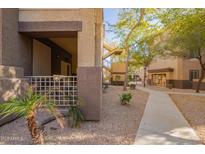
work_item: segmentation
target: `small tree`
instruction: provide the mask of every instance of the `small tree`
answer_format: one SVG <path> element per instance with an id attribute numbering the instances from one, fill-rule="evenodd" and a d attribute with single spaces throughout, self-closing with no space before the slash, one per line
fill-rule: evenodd
<path id="1" fill-rule="evenodd" d="M 125 62 L 125 77 L 123 90 L 127 90 L 128 72 L 130 53 L 130 48 L 135 41 L 136 32 L 137 30 L 143 23 L 145 13 L 145 9 L 121 9 L 121 10 L 119 13 L 119 20 L 113 27 L 114 30 L 112 30 L 116 33 L 120 40 L 121 47 L 125 49 L 125 55 L 126 53 Z"/>
<path id="2" fill-rule="evenodd" d="M 142 50 L 139 52 L 134 53 L 132 56 L 132 61 L 129 63 L 131 63 L 130 65 L 142 66 L 144 70 L 143 80 L 143 84 L 144 88 L 146 85 L 146 76 L 147 68 L 151 62 L 154 56 L 152 54 L 149 50 L 145 49 L 143 50 Z"/>
<path id="3" fill-rule="evenodd" d="M 205 10 L 203 9 L 170 9 L 166 10 L 163 10 L 159 17 L 160 17 L 162 22 L 164 26 L 165 35 L 164 36 L 165 38 L 163 42 L 163 47 L 166 51 L 167 54 L 189 59 L 192 58 L 196 58 L 198 61 L 201 67 L 201 75 L 197 85 L 196 92 L 200 92 L 199 91 L 202 79 L 203 81 L 205 70 L 205 37 Z M 172 19 L 172 22 L 170 22 L 170 19 Z"/>
<path id="4" fill-rule="evenodd" d="M 40 129 L 38 128 L 36 120 L 36 116 L 37 110 L 43 107 L 44 105 L 45 109 L 46 109 L 56 117 L 57 121 L 60 125 L 62 127 L 64 126 L 63 119 L 61 115 L 58 111 L 54 106 L 54 103 L 52 102 L 45 101 L 46 97 L 38 94 L 34 94 L 30 88 L 26 93 L 24 96 L 10 99 L 10 100 L 4 103 L 0 103 L 0 114 L 2 117 L 3 118 L 13 114 L 15 114 L 18 116 L 22 116 L 25 118 L 27 122 L 27 126 L 31 136 L 34 144 L 43 144 L 44 142 L 43 135 Z"/>
<path id="5" fill-rule="evenodd" d="M 133 26 L 130 30 L 125 39 L 125 50 L 127 55 L 126 59 L 126 63 L 124 64 L 126 64 L 125 71 L 125 78 L 123 90 L 126 90 L 127 89 L 128 73 L 129 62 L 130 52 L 130 47 L 131 45 L 129 43 L 131 37 L 134 32 L 140 25 L 143 20 L 145 12 L 145 9 L 141 9 L 140 12 L 139 19 Z"/>
<path id="6" fill-rule="evenodd" d="M 155 43 L 157 38 L 160 33 L 161 32 L 156 29 L 150 29 L 146 31 L 146 34 L 143 34 L 141 38 L 142 39 L 138 41 L 137 45 L 132 53 L 132 60 L 130 63 L 130 64 L 136 66 L 145 68 L 144 69 L 144 75 L 143 84 L 144 88 L 146 86 L 146 82 L 147 68 L 155 57 L 164 54 L 159 50 L 158 49 L 158 43 Z"/>

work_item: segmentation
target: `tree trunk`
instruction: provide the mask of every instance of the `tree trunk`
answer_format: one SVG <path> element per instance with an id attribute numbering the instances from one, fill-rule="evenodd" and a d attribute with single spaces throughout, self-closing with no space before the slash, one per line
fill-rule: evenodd
<path id="1" fill-rule="evenodd" d="M 128 65 L 129 59 L 129 49 L 130 47 L 128 43 L 130 38 L 130 37 L 134 31 L 139 25 L 140 27 L 140 25 L 144 18 L 145 12 L 145 8 L 141 8 L 140 11 L 140 16 L 138 21 L 132 28 L 128 34 L 125 40 L 125 51 L 127 52 L 126 63 L 125 77 L 123 90 L 126 91 L 127 89 L 128 72 L 128 67 L 129 63 Z"/>
<path id="2" fill-rule="evenodd" d="M 201 74 L 201 78 L 200 76 L 199 80 L 197 84 L 196 93 L 199 93 L 200 88 L 202 80 L 203 80 L 204 76 L 204 73 L 205 71 L 202 67 Z"/>
<path id="3" fill-rule="evenodd" d="M 38 129 L 35 116 L 34 114 L 30 116 L 26 119 L 27 121 L 27 125 L 30 132 L 32 138 L 33 144 L 43 144 L 44 142 L 43 136 L 42 132 Z"/>
<path id="4" fill-rule="evenodd" d="M 144 79 L 143 83 L 143 87 L 146 87 L 146 65 L 144 68 L 144 78 L 143 81 Z"/>
<path id="5" fill-rule="evenodd" d="M 201 83 L 204 77 L 205 69 L 205 65 L 202 61 L 201 51 L 199 47 L 198 51 L 199 57 L 198 58 L 201 68 L 201 76 L 197 84 L 196 93 L 199 93 Z"/>
<path id="6" fill-rule="evenodd" d="M 125 66 L 126 64 L 125 69 L 125 77 L 123 90 L 126 91 L 127 89 L 128 75 L 128 71 L 129 63 L 128 65 L 129 61 L 129 50 L 130 49 L 126 48 L 127 55 L 126 60 Z"/>

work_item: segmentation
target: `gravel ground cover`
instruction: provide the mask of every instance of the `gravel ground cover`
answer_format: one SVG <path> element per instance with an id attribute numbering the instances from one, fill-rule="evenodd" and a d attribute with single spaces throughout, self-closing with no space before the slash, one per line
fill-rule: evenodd
<path id="1" fill-rule="evenodd" d="M 181 112 L 190 125 L 195 131 L 201 140 L 204 145 L 205 143 L 205 96 L 196 96 L 190 95 L 174 94 L 170 94 L 170 95 L 172 99 L 175 103 L 178 108 Z"/>
<path id="2" fill-rule="evenodd" d="M 71 128 L 67 126 L 62 130 L 55 121 L 52 122 L 46 125 L 45 130 L 45 144 L 89 144 L 93 145 L 98 144 L 133 144 L 146 104 L 148 96 L 148 93 L 143 92 L 139 90 L 132 90 L 133 98 L 131 104 L 127 106 L 120 105 L 119 99 L 118 95 L 123 92 L 121 87 L 110 86 L 107 90 L 103 95 L 102 113 L 100 121 L 87 121 L 82 123 L 81 128 Z M 25 125 L 25 120 L 21 118 L 17 120 L 4 126 L 0 127 L 0 144 L 32 144 L 29 133 Z M 46 118 L 48 114 L 40 113 L 40 121 Z"/>

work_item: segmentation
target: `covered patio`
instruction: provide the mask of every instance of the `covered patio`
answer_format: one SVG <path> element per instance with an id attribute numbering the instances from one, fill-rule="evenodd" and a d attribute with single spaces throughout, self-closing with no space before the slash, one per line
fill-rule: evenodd
<path id="1" fill-rule="evenodd" d="M 77 97 L 83 99 L 86 104 L 81 108 L 86 120 L 100 120 L 102 96 L 102 59 L 101 55 L 102 49 L 102 41 L 103 37 L 102 32 L 103 28 L 102 23 L 102 9 L 67 9 L 60 11 L 55 10 L 33 9 L 4 9 L 0 11 L 3 17 L 2 28 L 3 48 L 0 59 L 0 71 L 3 71 L 0 74 L 0 82 L 2 86 L 0 93 L 1 95 L 1 101 L 6 101 L 9 97 L 22 94 L 23 87 L 25 79 L 31 84 L 36 92 L 48 95 L 49 99 L 53 99 L 58 107 L 67 106 L 76 101 Z"/>

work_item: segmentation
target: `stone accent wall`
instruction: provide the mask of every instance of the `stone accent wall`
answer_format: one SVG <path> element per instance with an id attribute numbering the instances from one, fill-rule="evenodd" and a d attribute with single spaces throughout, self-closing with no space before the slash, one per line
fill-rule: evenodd
<path id="1" fill-rule="evenodd" d="M 17 78 L 0 78 L 0 103 L 5 103 L 5 101 L 7 101 L 12 97 L 17 97 L 23 94 L 26 90 L 28 86 L 27 82 L 24 80 Z M 15 118 L 19 118 L 14 114 L 11 115 L 6 117 L 2 119 L 0 115 L 0 126 L 1 126 L 11 121 L 17 119 Z"/>
<path id="2" fill-rule="evenodd" d="M 0 77 L 7 78 L 17 78 L 22 77 L 24 76 L 24 72 L 22 68 L 21 67 L 17 67 L 11 66 L 0 65 Z"/>
<path id="3" fill-rule="evenodd" d="M 22 94 L 26 89 L 28 85 L 27 85 L 26 81 L 22 78 L 24 74 L 23 68 L 10 66 L 6 66 L 0 65 L 0 103 L 7 101 L 10 97 L 18 96 Z"/>
<path id="4" fill-rule="evenodd" d="M 0 101 L 1 103 L 7 101 L 9 98 L 22 95 L 25 91 L 28 86 L 27 82 L 25 80 L 17 78 L 0 78 Z"/>

